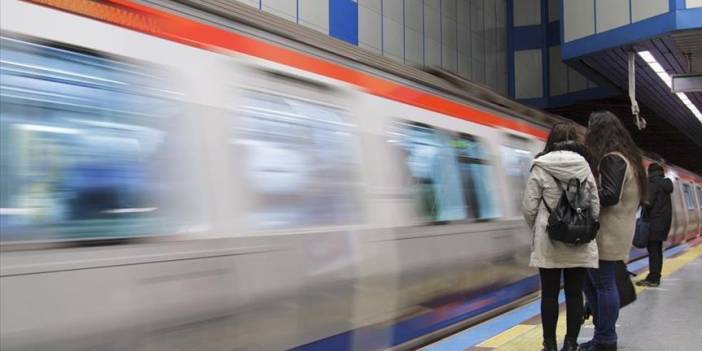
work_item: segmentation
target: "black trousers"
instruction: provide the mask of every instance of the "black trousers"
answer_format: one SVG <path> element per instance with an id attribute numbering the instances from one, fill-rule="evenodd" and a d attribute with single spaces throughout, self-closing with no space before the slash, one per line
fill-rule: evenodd
<path id="1" fill-rule="evenodd" d="M 549 269 L 539 268 L 542 294 L 541 301 L 541 314 L 544 340 L 556 340 L 556 328 L 559 312 L 558 297 L 561 285 L 561 276 L 563 276 L 564 287 L 566 299 L 567 327 L 566 338 L 576 342 L 579 334 L 582 321 L 583 311 L 583 286 L 586 274 L 586 268 L 581 268 Z"/>
<path id="2" fill-rule="evenodd" d="M 649 273 L 646 280 L 653 282 L 659 283 L 661 278 L 661 274 L 663 262 L 663 249 L 662 251 L 663 243 L 660 241 L 649 241 L 647 246 L 647 250 L 649 255 Z"/>

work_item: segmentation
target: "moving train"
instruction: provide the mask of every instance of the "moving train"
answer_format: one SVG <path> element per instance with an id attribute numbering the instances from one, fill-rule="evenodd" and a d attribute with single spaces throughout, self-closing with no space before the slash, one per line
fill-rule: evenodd
<path id="1" fill-rule="evenodd" d="M 556 117 L 520 105 L 470 83 L 403 66 L 232 2 L 178 1 L 3 0 L 1 13 L 0 202 L 0 344 L 1 350 L 368 350 L 412 348 L 522 301 L 539 288 L 534 271 L 527 266 L 531 238 L 518 208 L 531 161 Z M 668 245 L 678 245 L 701 234 L 702 177 L 668 164 L 667 175 L 675 180 L 673 227 Z"/>

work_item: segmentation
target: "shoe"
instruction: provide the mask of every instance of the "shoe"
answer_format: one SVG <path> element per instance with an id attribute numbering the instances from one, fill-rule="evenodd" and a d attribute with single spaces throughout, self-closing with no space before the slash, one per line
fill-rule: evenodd
<path id="1" fill-rule="evenodd" d="M 593 349 L 592 347 L 591 351 L 617 351 L 617 345 L 616 343 L 614 344 L 593 344 Z"/>
<path id="2" fill-rule="evenodd" d="M 565 340 L 562 348 L 561 351 L 578 351 L 579 349 L 577 342 L 567 338 Z"/>
<path id="3" fill-rule="evenodd" d="M 579 351 L 592 351 L 594 345 L 592 340 L 587 342 L 586 342 L 579 345 Z"/>
<path id="4" fill-rule="evenodd" d="M 555 340 L 544 340 L 543 342 L 543 346 L 542 351 L 558 351 L 557 344 Z"/>
<path id="5" fill-rule="evenodd" d="M 658 287 L 660 284 L 660 282 L 653 282 L 645 279 L 637 282 L 636 283 L 637 286 L 650 287 Z"/>

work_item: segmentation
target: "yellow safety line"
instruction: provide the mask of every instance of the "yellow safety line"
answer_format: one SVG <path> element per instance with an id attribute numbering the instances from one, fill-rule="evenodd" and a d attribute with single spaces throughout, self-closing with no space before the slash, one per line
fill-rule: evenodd
<path id="1" fill-rule="evenodd" d="M 477 346 L 483 348 L 493 349 L 497 351 L 515 351 L 538 350 L 541 345 L 542 339 L 542 328 L 540 324 L 536 325 L 519 324 L 485 341 Z M 664 278 L 685 266 L 702 255 L 702 245 L 698 245 L 689 249 L 685 252 L 673 258 L 666 259 L 662 273 Z M 566 318 L 565 313 L 561 313 L 557 325 L 557 333 L 560 343 L 565 334 L 566 324 Z M 590 318 L 583 327 L 588 329 L 593 327 Z M 636 287 L 637 294 L 647 289 L 646 287 L 640 287 Z M 642 271 L 641 276 L 645 276 L 646 271 Z"/>
<path id="2" fill-rule="evenodd" d="M 536 328 L 536 325 L 529 325 L 519 324 L 483 342 L 476 346 L 487 348 L 497 348 L 524 334 L 532 329 Z"/>

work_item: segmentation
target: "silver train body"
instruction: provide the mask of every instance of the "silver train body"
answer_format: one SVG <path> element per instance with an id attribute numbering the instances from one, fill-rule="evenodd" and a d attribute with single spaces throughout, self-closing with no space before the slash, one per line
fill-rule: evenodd
<path id="1" fill-rule="evenodd" d="M 365 334 L 351 332 L 369 326 L 391 325 L 425 312 L 427 301 L 502 287 L 535 275 L 527 266 L 531 237 L 518 208 L 531 157 L 543 147 L 543 141 L 525 133 L 475 123 L 368 94 L 346 83 L 250 56 L 200 49 L 27 2 L 10 0 L 1 2 L 2 41 L 2 251 L 0 259 L 0 349 L 8 350 L 277 350 L 301 347 L 347 332 L 346 350 L 366 350 Z M 701 179 L 671 166 L 668 171 L 676 180 L 671 246 L 700 234 Z M 398 342 L 393 328 L 383 330 L 374 348 L 402 347 L 411 341 Z M 477 105 L 476 109 L 502 117 L 501 110 Z"/>

